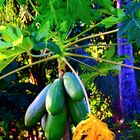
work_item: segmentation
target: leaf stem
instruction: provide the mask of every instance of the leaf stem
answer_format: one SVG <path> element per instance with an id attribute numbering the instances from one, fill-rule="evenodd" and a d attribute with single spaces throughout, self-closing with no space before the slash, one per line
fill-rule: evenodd
<path id="1" fill-rule="evenodd" d="M 56 25 L 58 25 L 57 17 L 55 11 L 54 6 L 53 8 L 52 0 L 49 0 L 50 8 L 53 14 Z"/>
<path id="2" fill-rule="evenodd" d="M 10 75 L 22 70 L 28 67 L 30 67 L 37 64 L 51 60 L 58 58 L 58 55 L 55 55 L 51 56 L 47 58 L 37 61 L 32 63 L 19 68 L 12 71 L 8 73 L 3 75 L 3 76 L 0 77 L 0 80 Z"/>
<path id="3" fill-rule="evenodd" d="M 35 55 L 29 52 L 28 51 L 29 55 L 33 56 L 31 57 L 36 57 L 37 58 L 47 56 L 53 54 L 53 52 L 45 53 L 46 54 Z"/>
<path id="4" fill-rule="evenodd" d="M 63 57 L 64 58 L 61 58 L 69 67 L 75 75 L 80 83 L 81 86 L 84 92 L 85 97 L 87 104 L 88 109 L 88 113 L 91 114 L 91 112 L 89 102 L 87 93 L 85 88 L 81 80 L 74 69 L 67 60 L 67 59 Z"/>
<path id="5" fill-rule="evenodd" d="M 85 37 L 79 39 L 65 45 L 66 48 L 71 46 L 79 42 L 92 38 L 94 38 L 98 36 L 105 35 L 117 32 L 119 30 L 117 29 L 109 31 L 106 32 L 93 35 L 92 35 Z"/>
<path id="6" fill-rule="evenodd" d="M 68 58 L 81 64 L 87 66 L 85 67 L 89 67 L 89 68 L 94 70 L 97 71 L 99 71 L 97 69 L 91 66 L 80 61 L 76 59 L 69 56 L 65 56 Z"/>
<path id="7" fill-rule="evenodd" d="M 68 48 L 66 48 L 67 52 L 69 50 L 73 50 L 82 48 L 86 48 L 92 46 L 122 46 L 126 44 L 130 44 L 135 43 L 135 41 L 130 43 L 128 42 L 122 43 L 116 44 L 118 43 L 114 44 L 92 44 L 94 43 L 90 44 L 81 46 L 76 45 L 72 47 Z"/>
<path id="8" fill-rule="evenodd" d="M 70 39 L 66 41 L 66 43 L 70 42 L 74 40 L 82 35 L 87 32 L 101 24 L 101 22 L 98 23 L 93 25 L 87 29 L 77 35 Z"/>
<path id="9" fill-rule="evenodd" d="M 71 53 L 65 53 L 65 56 L 71 56 L 75 57 L 86 58 L 93 59 L 97 61 L 102 61 L 108 63 L 117 65 L 129 68 L 134 68 L 132 69 L 140 70 L 140 68 L 138 67 L 125 64 L 119 63 L 120 62 L 115 62 L 113 61 L 100 58 L 96 58 L 89 56 L 82 55 Z"/>

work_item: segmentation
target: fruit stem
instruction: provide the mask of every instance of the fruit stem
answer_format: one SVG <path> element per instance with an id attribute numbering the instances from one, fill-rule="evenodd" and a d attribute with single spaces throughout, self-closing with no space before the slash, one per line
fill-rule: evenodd
<path id="1" fill-rule="evenodd" d="M 68 66 L 70 68 L 77 78 L 84 92 L 85 98 L 87 103 L 88 113 L 91 114 L 91 112 L 89 102 L 87 93 L 85 88 L 81 80 L 76 72 L 69 62 L 68 62 L 66 58 L 62 57 L 64 58 L 61 58 Z"/>

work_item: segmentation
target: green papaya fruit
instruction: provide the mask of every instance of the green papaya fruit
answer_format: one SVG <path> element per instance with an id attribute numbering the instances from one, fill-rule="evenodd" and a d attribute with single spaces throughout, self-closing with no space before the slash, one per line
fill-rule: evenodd
<path id="1" fill-rule="evenodd" d="M 39 120 L 40 122 L 40 120 L 47 111 L 46 110 L 45 105 L 45 101 L 47 92 L 50 87 L 51 84 L 50 84 L 46 86 L 37 96 L 34 100 L 29 106 L 25 114 L 25 119 L 24 117 L 25 125 L 29 127 L 35 125 Z"/>
<path id="2" fill-rule="evenodd" d="M 43 130 L 44 132 L 45 130 L 46 119 L 48 114 L 45 114 L 41 119 L 41 126 Z"/>
<path id="3" fill-rule="evenodd" d="M 83 120 L 85 120 L 86 117 L 88 113 L 88 109 L 84 99 L 83 99 L 80 101 L 75 101 L 68 97 L 67 100 L 67 104 L 68 112 L 70 115 L 72 122 L 73 120 L 74 125 L 76 125 Z"/>
<path id="4" fill-rule="evenodd" d="M 64 99 L 65 101 L 64 93 L 64 89 L 62 79 L 59 78 L 55 80 L 50 87 L 47 93 L 46 98 L 46 109 L 48 112 L 49 113 L 53 115 L 56 115 L 57 114 L 63 109 L 64 105 Z"/>
<path id="5" fill-rule="evenodd" d="M 74 74 L 70 72 L 66 72 L 63 77 L 63 79 L 64 87 L 67 93 L 70 97 L 72 99 L 76 101 L 82 100 L 84 97 L 84 93 L 80 83 L 77 78 Z"/>
<path id="6" fill-rule="evenodd" d="M 60 113 L 59 111 L 59 114 L 55 115 L 48 114 L 46 121 L 45 132 L 45 136 L 47 139 L 48 140 L 59 140 L 64 136 L 66 129 L 67 113 L 65 109 L 62 109 Z"/>

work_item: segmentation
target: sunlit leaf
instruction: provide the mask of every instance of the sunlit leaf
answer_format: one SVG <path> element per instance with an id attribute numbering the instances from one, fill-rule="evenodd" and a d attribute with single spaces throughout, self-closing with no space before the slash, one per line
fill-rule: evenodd
<path id="1" fill-rule="evenodd" d="M 8 47 L 12 46 L 12 44 L 5 42 L 0 40 L 0 51 L 2 51 L 6 49 L 8 49 Z"/>
<path id="2" fill-rule="evenodd" d="M 15 55 L 13 56 L 6 58 L 8 59 L 4 59 L 1 61 L 0 59 L 0 72 L 11 62 L 19 55 Z"/>
<path id="3" fill-rule="evenodd" d="M 6 26 L 2 25 L 0 27 L 0 31 L 2 31 L 6 29 Z"/>
<path id="4" fill-rule="evenodd" d="M 31 50 L 32 46 L 33 48 L 33 42 L 29 39 L 31 38 L 28 37 L 24 38 L 21 46 L 20 47 L 26 52 L 30 50 Z"/>
<path id="5" fill-rule="evenodd" d="M 119 18 L 118 18 L 114 16 L 111 16 L 102 20 L 102 24 L 104 24 L 106 28 L 108 28 L 120 22 Z"/>
<path id="6" fill-rule="evenodd" d="M 10 26 L 6 26 L 6 29 L 2 30 L 1 29 L 2 38 L 3 38 L 5 42 L 9 42 L 10 43 L 14 46 L 21 44 L 23 39 L 23 35 L 19 28 L 17 27 L 14 28 Z"/>

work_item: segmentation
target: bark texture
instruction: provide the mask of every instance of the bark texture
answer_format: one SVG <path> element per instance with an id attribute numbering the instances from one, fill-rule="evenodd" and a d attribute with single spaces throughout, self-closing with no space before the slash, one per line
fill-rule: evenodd
<path id="1" fill-rule="evenodd" d="M 121 67 L 121 71 L 119 75 L 119 84 L 120 100 L 122 111 L 122 118 L 126 120 L 127 119 L 133 119 L 135 113 L 140 113 L 140 100 L 138 96 L 136 81 L 135 76 L 134 69 L 127 68 L 125 67 Z M 133 52 L 132 45 L 130 44 L 125 44 L 127 45 L 119 46 L 118 47 L 118 54 L 121 56 L 127 55 L 131 58 L 129 59 L 125 59 L 123 63 L 129 65 L 134 65 L 133 58 Z M 122 38 L 118 36 L 117 38 L 118 40 L 118 44 L 128 42 L 126 38 Z M 124 5 L 124 0 L 118 0 L 117 3 L 117 8 L 122 8 L 123 3 Z M 120 26 L 121 24 L 117 25 Z M 129 1 L 130 0 L 126 1 L 129 2 Z"/>

